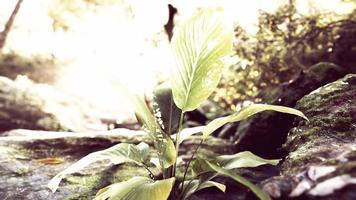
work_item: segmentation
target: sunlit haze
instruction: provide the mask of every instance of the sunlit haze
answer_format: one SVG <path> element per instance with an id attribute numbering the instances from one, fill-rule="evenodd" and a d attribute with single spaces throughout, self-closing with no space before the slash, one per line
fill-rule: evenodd
<path id="1" fill-rule="evenodd" d="M 4 51 L 7 52 L 14 51 L 21 55 L 29 57 L 36 55 L 50 58 L 55 57 L 63 67 L 60 72 L 56 87 L 68 93 L 83 97 L 92 103 L 119 114 L 128 112 L 127 102 L 121 98 L 120 92 L 115 85 L 121 83 L 126 84 L 129 89 L 138 93 L 149 93 L 158 81 L 165 80 L 172 64 L 170 57 L 169 43 L 163 28 L 168 18 L 168 2 L 178 8 L 178 21 L 188 17 L 199 7 L 205 6 L 218 5 L 224 8 L 228 16 L 252 34 L 256 33 L 257 29 L 256 25 L 260 9 L 272 13 L 280 5 L 289 1 L 283 0 L 277 0 L 263 1 L 259 0 L 239 1 L 204 1 L 200 0 L 190 1 L 180 1 L 176 0 L 166 1 L 153 0 L 149 1 L 142 0 L 126 1 L 122 0 L 112 1 L 94 11 L 82 12 L 77 15 L 68 15 L 64 17 L 70 27 L 68 31 L 53 28 L 53 20 L 48 14 L 50 9 L 53 9 L 52 1 L 40 0 L 25 0 L 15 22 L 14 28 L 9 35 Z M 305 14 L 312 12 L 311 6 L 316 3 L 321 10 L 333 10 L 340 13 L 351 11 L 345 2 L 340 4 L 340 0 L 299 0 L 296 5 L 299 12 Z M 0 25 L 4 24 L 17 1 L 9 0 L 1 0 L 0 13 Z"/>

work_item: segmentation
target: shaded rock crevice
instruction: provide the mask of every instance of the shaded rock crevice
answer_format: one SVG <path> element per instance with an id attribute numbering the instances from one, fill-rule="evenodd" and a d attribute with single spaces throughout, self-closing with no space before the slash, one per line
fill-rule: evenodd
<path id="1" fill-rule="evenodd" d="M 233 140 L 235 144 L 236 151 L 240 151 L 249 150 L 262 157 L 277 158 L 283 157 L 287 154 L 281 147 L 285 141 L 289 130 L 297 124 L 293 123 L 296 117 L 291 115 L 269 111 L 260 113 L 246 120 L 240 122 L 237 129 L 234 133 Z M 297 101 L 314 90 L 326 84 L 334 81 L 346 75 L 343 68 L 331 63 L 322 62 L 312 66 L 306 70 L 301 72 L 296 78 L 287 83 L 281 85 L 276 88 L 268 88 L 259 94 L 258 98 L 262 99 L 262 101 L 268 104 L 285 106 L 290 107 L 295 107 Z"/>
<path id="2" fill-rule="evenodd" d="M 271 178 L 261 183 L 263 189 L 267 192 L 275 199 L 345 199 L 356 199 L 356 105 L 354 100 L 356 97 L 356 74 L 350 74 L 339 80 L 324 86 L 312 92 L 297 102 L 296 108 L 300 110 L 309 118 L 309 122 L 297 120 L 298 126 L 290 130 L 284 147 L 288 154 L 281 166 L 281 176 Z"/>

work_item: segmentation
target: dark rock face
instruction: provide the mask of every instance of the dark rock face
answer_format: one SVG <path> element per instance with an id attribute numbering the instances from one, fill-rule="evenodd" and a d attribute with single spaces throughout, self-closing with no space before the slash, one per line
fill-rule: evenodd
<path id="1" fill-rule="evenodd" d="M 266 111 L 241 122 L 238 127 L 233 139 L 235 142 L 237 151 L 249 150 L 260 156 L 269 157 L 280 157 L 284 153 L 278 150 L 284 142 L 288 132 L 293 125 L 294 116 L 275 112 Z M 301 73 L 297 78 L 277 88 L 272 88 L 268 89 L 259 95 L 263 102 L 270 104 L 294 107 L 297 101 L 305 95 L 319 87 L 336 80 L 344 76 L 344 71 L 339 67 L 331 63 L 320 63 L 311 67 L 306 71 Z"/>
<path id="2" fill-rule="evenodd" d="M 309 118 L 310 122 L 300 121 L 298 126 L 292 129 L 289 133 L 284 147 L 289 153 L 282 165 L 281 176 L 271 178 L 261 184 L 264 190 L 276 199 L 333 199 L 337 200 L 342 199 L 356 199 L 356 101 L 356 75 L 348 75 L 343 78 L 335 82 L 326 85 L 312 92 L 298 101 L 296 108 L 300 110 Z"/>

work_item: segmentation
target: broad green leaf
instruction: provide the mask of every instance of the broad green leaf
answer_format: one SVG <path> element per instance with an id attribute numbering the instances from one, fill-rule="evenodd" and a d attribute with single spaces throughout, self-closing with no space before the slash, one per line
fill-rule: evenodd
<path id="1" fill-rule="evenodd" d="M 148 145 L 144 143 L 140 143 L 137 147 L 136 145 L 124 143 L 120 143 L 110 148 L 92 153 L 84 157 L 61 172 L 57 174 L 54 178 L 52 178 L 48 184 L 48 186 L 54 193 L 58 187 L 61 180 L 67 175 L 72 174 L 81 170 L 93 163 L 99 161 L 108 160 L 115 165 L 120 164 L 126 162 L 132 162 L 140 165 L 143 163 L 149 163 Z"/>
<path id="2" fill-rule="evenodd" d="M 207 99 L 217 86 L 221 76 L 223 65 L 222 58 L 228 55 L 232 49 L 233 32 L 232 23 L 228 23 L 229 20 L 223 17 L 222 12 L 215 9 L 204 9 L 195 16 L 181 25 L 176 31 L 172 39 L 171 46 L 176 65 L 172 70 L 171 76 L 173 96 L 175 104 L 184 112 L 196 109 L 203 101 Z"/>
<path id="3" fill-rule="evenodd" d="M 200 133 L 204 130 L 205 126 L 197 126 L 199 127 L 187 128 L 183 129 L 180 134 L 179 144 L 180 144 L 185 140 L 192 136 L 193 135 Z M 175 134 L 170 137 L 174 139 L 176 138 L 176 134 Z"/>
<path id="4" fill-rule="evenodd" d="M 171 87 L 167 84 L 161 84 L 155 88 L 154 93 L 153 91 L 154 96 L 154 100 L 153 107 L 155 116 L 160 123 L 163 130 L 169 135 L 177 131 L 179 123 L 180 116 L 182 112 L 175 104 L 173 100 L 172 91 Z"/>
<path id="5" fill-rule="evenodd" d="M 157 129 L 161 129 L 160 128 L 156 121 L 154 116 L 147 105 L 142 96 L 133 93 L 129 91 L 129 89 L 123 84 L 116 81 L 112 82 L 116 85 L 124 95 L 134 108 L 137 121 L 142 125 L 143 125 L 146 130 L 151 138 L 154 138 L 155 134 L 157 131 Z"/>
<path id="6" fill-rule="evenodd" d="M 131 101 L 135 108 L 135 115 L 137 119 L 144 127 L 153 141 L 155 147 L 158 151 L 159 158 L 164 168 L 167 168 L 175 163 L 176 159 L 176 152 L 174 144 L 172 140 L 163 132 L 161 128 L 158 124 L 155 117 L 151 112 L 149 108 L 143 98 L 137 95 L 131 94 L 124 86 L 120 86 L 122 91 L 126 94 Z"/>
<path id="7" fill-rule="evenodd" d="M 225 192 L 226 190 L 226 186 L 223 184 L 213 181 L 208 181 L 203 183 L 198 187 L 199 188 L 195 191 L 198 191 L 205 188 L 211 187 L 215 187 L 219 189 L 220 191 Z"/>
<path id="8" fill-rule="evenodd" d="M 248 151 L 244 151 L 236 154 L 230 155 L 224 155 L 218 156 L 215 160 L 219 165 L 225 169 L 232 169 L 246 167 L 256 167 L 258 166 L 267 164 L 276 165 L 279 163 L 279 159 L 270 160 L 259 157 Z"/>
<path id="9" fill-rule="evenodd" d="M 159 158 L 155 157 L 157 158 L 151 158 L 150 163 L 154 164 L 158 169 L 162 170 L 161 164 Z M 183 159 L 180 157 L 178 157 L 176 161 L 177 165 L 180 165 L 178 164 L 183 163 Z M 168 168 L 167 166 L 166 168 Z"/>
<path id="10" fill-rule="evenodd" d="M 146 104 L 143 100 L 142 98 L 136 97 L 136 109 L 141 112 L 135 112 L 137 118 L 140 123 L 142 123 L 147 130 L 150 134 L 150 135 L 153 140 L 155 146 L 158 151 L 159 157 L 162 162 L 163 168 L 167 168 L 175 163 L 176 159 L 176 153 L 175 146 L 171 138 L 164 133 L 163 132 L 160 127 L 157 123 L 155 118 L 150 111 Z"/>
<path id="11" fill-rule="evenodd" d="M 211 170 L 210 166 L 206 163 L 204 159 L 198 158 L 196 159 L 195 159 L 192 165 L 192 171 L 194 176 L 199 176 L 199 177 L 210 173 L 210 175 L 204 180 L 209 180 L 213 177 L 216 176 L 210 172 L 213 172 L 213 170 Z"/>
<path id="12" fill-rule="evenodd" d="M 239 121 L 246 119 L 251 116 L 255 114 L 263 111 L 270 110 L 296 115 L 308 120 L 307 118 L 302 112 L 292 108 L 281 106 L 274 105 L 260 104 L 254 104 L 242 109 L 242 110 L 231 115 L 215 119 L 207 125 L 203 132 L 203 137 L 205 138 L 207 137 L 216 130 L 227 123 Z"/>
<path id="13" fill-rule="evenodd" d="M 270 200 L 270 197 L 265 193 L 257 186 L 252 183 L 248 180 L 241 176 L 219 166 L 208 161 L 201 159 L 198 158 L 196 163 L 195 164 L 195 170 L 202 170 L 199 172 L 195 172 L 202 174 L 202 173 L 206 173 L 210 171 L 214 171 L 221 175 L 223 175 L 229 177 L 243 185 L 249 188 L 259 199 L 264 200 Z"/>
<path id="14" fill-rule="evenodd" d="M 162 136 L 165 138 L 157 138 L 156 144 L 157 142 L 157 147 L 159 158 L 161 162 L 163 168 L 165 169 L 173 165 L 176 161 L 176 151 L 175 146 L 172 140 L 172 139 L 165 135 Z"/>
<path id="15" fill-rule="evenodd" d="M 94 200 L 167 200 L 169 196 L 175 181 L 175 178 L 166 179 L 162 180 L 154 181 L 146 177 L 134 177 L 130 179 L 130 180 L 110 185 L 98 191 Z"/>
<path id="16" fill-rule="evenodd" d="M 213 181 L 207 181 L 201 182 L 201 180 L 195 179 L 197 180 L 185 181 L 185 182 L 183 190 L 182 199 L 186 199 L 193 194 L 198 191 L 203 189 L 211 187 L 215 187 L 222 191 L 223 192 L 225 192 L 226 188 L 227 187 L 223 184 Z"/>
<path id="17" fill-rule="evenodd" d="M 155 137 L 157 132 L 160 130 L 159 126 L 156 121 L 154 116 L 151 112 L 143 98 L 137 95 L 133 95 L 131 98 L 132 102 L 135 107 L 135 115 L 139 123 L 143 125 L 146 130 L 150 135 L 151 137 Z"/>
<path id="18" fill-rule="evenodd" d="M 229 177 L 243 185 L 249 188 L 259 199 L 264 200 L 270 200 L 270 197 L 257 186 L 241 176 L 237 174 L 235 174 L 230 171 L 208 162 L 208 165 L 215 171 L 222 175 Z"/>

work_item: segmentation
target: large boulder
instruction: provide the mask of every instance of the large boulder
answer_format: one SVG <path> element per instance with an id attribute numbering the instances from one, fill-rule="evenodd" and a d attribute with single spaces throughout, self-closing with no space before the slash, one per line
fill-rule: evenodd
<path id="1" fill-rule="evenodd" d="M 281 172 L 281 176 L 271 178 L 261 184 L 264 190 L 270 194 L 275 199 L 301 199 L 308 200 L 310 199 L 337 200 L 341 199 L 346 200 L 356 199 L 356 109 L 356 74 L 348 75 L 337 81 L 326 85 L 312 92 L 298 101 L 296 108 L 300 110 L 309 118 L 309 122 L 305 121 L 300 121 L 298 126 L 292 129 L 289 133 L 284 147 L 288 153 L 288 155 L 282 165 Z"/>
<path id="2" fill-rule="evenodd" d="M 94 113 L 83 101 L 67 95 L 57 90 L 53 87 L 45 84 L 36 84 L 24 76 L 20 76 L 14 81 L 5 77 L 0 77 L 0 131 L 5 131 L 19 128 L 37 130 L 62 131 L 73 131 L 75 132 L 93 130 L 106 130 L 107 126 L 101 120 L 90 113 Z"/>
<path id="3" fill-rule="evenodd" d="M 261 156 L 278 158 L 284 153 L 279 149 L 285 140 L 288 132 L 293 126 L 293 121 L 296 116 L 270 111 L 265 111 L 239 123 L 237 130 L 233 132 L 233 140 L 236 145 L 236 151 L 249 150 Z M 319 63 L 302 72 L 295 79 L 276 88 L 268 88 L 258 96 L 262 99 L 262 102 L 275 105 L 294 107 L 297 101 L 312 91 L 330 82 L 337 80 L 345 75 L 344 71 L 338 66 L 331 63 Z"/>

